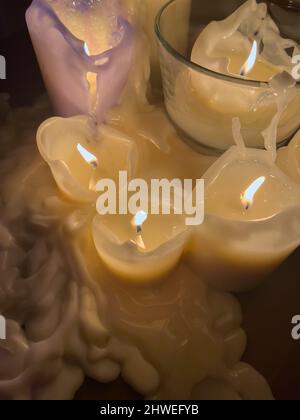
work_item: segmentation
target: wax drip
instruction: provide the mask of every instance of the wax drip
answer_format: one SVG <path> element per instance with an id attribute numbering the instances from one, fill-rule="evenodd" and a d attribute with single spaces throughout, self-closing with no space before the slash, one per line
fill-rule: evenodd
<path id="1" fill-rule="evenodd" d="M 7 107 L 0 102 L 0 120 L 7 119 L 8 127 L 0 127 L 0 131 L 12 127 L 0 166 L 2 200 L 0 206 L 3 227 L 0 231 L 0 261 L 0 311 L 8 320 L 8 340 L 0 342 L 0 396 L 9 399 L 71 399 L 86 376 L 103 383 L 113 382 L 120 375 L 143 396 L 153 399 L 201 399 L 207 390 L 214 396 L 222 394 L 226 398 L 233 397 L 251 400 L 272 398 L 270 388 L 256 371 L 239 362 L 245 349 L 246 338 L 241 326 L 242 316 L 240 308 L 234 297 L 210 287 L 183 262 L 162 284 L 150 288 L 139 285 L 128 286 L 119 283 L 103 266 L 90 239 L 89 222 L 85 223 L 86 206 L 66 200 L 57 190 L 49 169 L 42 162 L 34 173 L 31 167 L 34 154 L 35 124 L 44 120 L 45 116 L 40 107 L 29 110 L 34 119 L 28 118 L 28 110 L 1 118 L 1 110 Z M 79 236 L 77 229 L 86 226 Z M 87 209 L 92 218 L 95 210 Z M 215 383 L 211 392 L 211 377 Z"/>
<path id="2" fill-rule="evenodd" d="M 245 143 L 241 132 L 241 124 L 240 119 L 236 117 L 237 118 L 233 118 L 232 123 L 232 127 L 233 137 L 236 144 L 239 149 L 244 156 L 246 149 Z"/>
<path id="3" fill-rule="evenodd" d="M 116 38 L 117 30 L 117 18 L 121 7 L 120 0 L 50 0 L 46 0 L 63 24 L 70 29 L 74 36 L 86 43 L 91 55 L 99 54 L 111 48 L 119 42 Z M 104 37 L 99 31 L 95 31 L 95 28 L 100 25 L 108 28 L 104 33 Z"/>
<path id="4" fill-rule="evenodd" d="M 99 100 L 98 95 L 99 86 L 97 73 L 89 72 L 88 72 L 86 78 L 87 76 L 87 80 L 89 95 L 89 114 L 91 122 L 92 127 L 93 126 L 97 125 L 97 118 L 96 118 Z"/>
<path id="5" fill-rule="evenodd" d="M 97 120 L 97 112 L 99 100 L 98 89 L 99 89 L 98 84 L 98 75 L 96 75 L 96 81 L 95 79 L 96 87 L 94 93 L 90 91 L 89 102 L 89 113 L 87 121 L 88 130 L 90 134 L 88 138 L 86 139 L 88 144 L 94 144 L 100 142 L 98 127 L 99 127 Z M 100 163 L 101 166 L 101 158 L 102 157 L 98 156 L 97 166 L 93 168 L 92 174 L 89 183 L 89 190 L 95 192 L 97 183 L 99 180 L 99 175 L 97 169 Z"/>
<path id="6" fill-rule="evenodd" d="M 283 72 L 272 79 L 269 84 L 271 89 L 271 94 L 267 95 L 273 102 L 275 97 L 275 101 L 277 108 L 277 112 L 273 118 L 268 128 L 262 132 L 264 143 L 266 150 L 271 152 L 275 162 L 277 155 L 277 140 L 278 128 L 282 117 L 288 106 L 296 95 L 294 87 L 295 87 L 296 82 L 289 73 Z"/>
<path id="7" fill-rule="evenodd" d="M 225 41 L 235 36 L 239 41 L 241 36 L 252 44 L 256 40 L 260 57 L 283 70 L 291 71 L 291 57 L 287 50 L 291 48 L 297 49 L 297 43 L 290 39 L 282 38 L 279 30 L 276 24 L 268 13 L 268 9 L 266 3 L 257 3 L 256 0 L 248 0 L 230 16 L 223 21 L 213 22 L 204 29 L 194 47 L 191 59 L 195 62 L 213 70 L 227 74 L 231 74 L 229 71 L 229 60 L 228 56 L 221 56 L 222 53 L 218 46 L 220 38 Z M 215 37 L 216 27 L 220 36 Z M 243 49 L 245 48 L 245 44 L 243 44 Z"/>

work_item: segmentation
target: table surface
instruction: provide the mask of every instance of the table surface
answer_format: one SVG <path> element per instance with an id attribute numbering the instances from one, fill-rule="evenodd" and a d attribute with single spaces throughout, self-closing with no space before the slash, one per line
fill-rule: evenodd
<path id="1" fill-rule="evenodd" d="M 243 309 L 244 319 L 244 327 L 248 336 L 248 344 L 247 351 L 243 360 L 251 364 L 266 377 L 271 386 L 276 398 L 282 400 L 300 400 L 300 342 L 293 341 L 291 335 L 292 326 L 291 321 L 294 315 L 300 314 L 300 289 L 299 272 L 300 250 L 298 250 L 269 278 L 263 286 L 253 292 L 238 296 Z M 0 92 L 10 92 L 13 107 L 30 104 L 36 96 L 44 92 L 44 87 L 28 34 L 22 25 L 14 35 L 6 39 L 0 39 L 0 55 L 5 55 L 7 62 L 7 73 L 8 77 L 6 81 L 0 80 Z M 83 400 L 95 400 L 136 399 L 140 398 L 134 391 L 120 380 L 112 384 L 102 385 L 88 379 L 77 394 L 76 399 Z M 23 5 L 29 2 L 24 0 Z"/>

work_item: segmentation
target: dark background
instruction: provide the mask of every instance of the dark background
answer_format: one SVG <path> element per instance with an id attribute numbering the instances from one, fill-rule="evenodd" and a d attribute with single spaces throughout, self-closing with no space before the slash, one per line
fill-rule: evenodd
<path id="1" fill-rule="evenodd" d="M 283 264 L 277 272 L 270 277 L 264 286 L 250 293 L 238 297 L 243 309 L 244 319 L 244 327 L 248 336 L 248 347 L 244 360 L 250 363 L 265 376 L 271 385 L 276 398 L 285 400 L 292 399 L 300 400 L 300 342 L 293 341 L 291 337 L 291 320 L 294 315 L 300 314 L 300 252 L 299 250 Z M 45 91 L 24 18 L 26 8 L 30 5 L 31 0 L 0 0 L 0 55 L 6 56 L 7 64 L 7 80 L 0 80 L 0 92 L 8 92 L 11 96 L 11 105 L 16 106 L 30 104 L 34 98 Z M 113 384 L 103 385 L 87 380 L 77 395 L 78 399 L 133 399 L 140 398 L 120 380 Z"/>
<path id="2" fill-rule="evenodd" d="M 31 0 L 0 0 L 0 54 L 6 58 L 7 72 L 7 80 L 0 80 L 0 93 L 9 93 L 11 96 L 11 105 L 17 106 L 30 104 L 34 97 L 40 94 L 45 90 L 26 26 L 25 17 L 25 12 L 27 8 L 31 4 Z"/>

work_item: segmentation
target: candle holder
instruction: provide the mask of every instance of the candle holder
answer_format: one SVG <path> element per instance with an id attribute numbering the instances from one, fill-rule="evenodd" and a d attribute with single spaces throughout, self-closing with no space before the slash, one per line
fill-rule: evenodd
<path id="1" fill-rule="evenodd" d="M 277 110 L 276 100 L 267 103 L 263 98 L 269 98 L 274 94 L 272 83 L 268 80 L 260 80 L 257 76 L 252 78 L 251 72 L 246 78 L 242 73 L 235 75 L 216 70 L 213 66 L 204 66 L 192 61 L 192 54 L 196 55 L 193 48 L 199 34 L 213 21 L 221 21 L 227 18 L 235 12 L 239 6 L 244 5 L 244 20 L 252 13 L 262 13 L 267 7 L 254 1 L 229 1 L 217 0 L 209 4 L 201 0 L 193 2 L 189 23 L 179 35 L 185 41 L 188 37 L 188 42 L 178 42 L 178 33 L 174 34 L 174 27 L 182 26 L 181 15 L 178 11 L 180 6 L 187 0 L 170 0 L 161 10 L 157 17 L 156 24 L 156 30 L 159 46 L 166 108 L 171 119 L 184 136 L 187 142 L 197 150 L 203 147 L 216 150 L 226 150 L 234 144 L 232 133 L 232 119 L 238 116 L 242 124 L 242 132 L 247 146 L 259 148 L 263 147 L 263 140 L 262 133 L 269 125 Z M 291 138 L 300 126 L 299 110 L 300 106 L 300 83 L 292 81 L 295 85 L 290 99 L 280 121 L 276 143 L 280 145 Z M 215 32 L 215 37 L 208 38 L 214 31 L 210 31 L 206 40 L 210 49 L 210 41 L 217 45 L 222 38 L 222 33 Z M 286 42 L 278 36 L 274 42 L 274 48 Z M 292 58 L 286 53 L 285 59 L 289 61 L 290 69 L 292 69 Z M 166 23 L 170 20 L 172 15 L 172 27 Z M 199 51 L 200 61 L 203 56 L 203 51 Z M 285 22 L 283 34 L 287 33 Z M 270 43 L 269 52 L 273 49 Z M 249 43 L 249 53 L 252 48 Z M 240 28 L 237 24 L 236 31 Z"/>

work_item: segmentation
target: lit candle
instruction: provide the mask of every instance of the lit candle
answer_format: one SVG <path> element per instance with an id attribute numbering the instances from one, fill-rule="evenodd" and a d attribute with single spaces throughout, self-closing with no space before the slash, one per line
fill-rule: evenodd
<path id="1" fill-rule="evenodd" d="M 274 163 L 274 154 L 270 151 L 254 149 L 247 149 L 240 144 L 229 149 L 207 172 L 204 176 L 206 187 L 205 199 L 206 211 L 205 221 L 203 225 L 196 229 L 189 251 L 189 259 L 193 267 L 213 286 L 226 291 L 244 291 L 253 288 L 262 281 L 264 276 L 275 268 L 288 257 L 300 244 L 300 188 L 289 179 Z"/>
<path id="2" fill-rule="evenodd" d="M 121 94 L 126 84 L 131 67 L 134 50 L 134 32 L 132 27 L 121 15 L 121 8 L 119 0 L 105 0 L 90 2 L 76 2 L 69 0 L 64 1 L 34 0 L 26 15 L 27 23 L 46 86 L 56 112 L 61 116 L 68 117 L 76 115 L 93 114 L 99 123 L 103 121 L 108 110 L 118 103 Z"/>
<path id="3" fill-rule="evenodd" d="M 133 176 L 137 163 L 137 153 L 135 143 L 119 131 L 104 125 L 98 126 L 93 125 L 89 118 L 84 116 L 80 116 L 66 119 L 57 117 L 49 119 L 42 124 L 37 133 L 37 145 L 42 156 L 49 165 L 55 180 L 60 190 L 70 198 L 80 202 L 95 202 L 97 197 L 96 184 L 101 178 L 109 178 L 116 180 L 121 170 L 127 170 L 129 179 Z"/>
<path id="4" fill-rule="evenodd" d="M 257 4 L 255 0 L 248 0 L 239 9 L 226 19 L 222 21 L 213 21 L 201 32 L 192 50 L 191 61 L 213 73 L 206 72 L 194 68 L 181 65 L 174 87 L 175 91 L 173 95 L 167 95 L 166 106 L 171 117 L 191 138 L 209 147 L 225 150 L 233 144 L 231 125 L 232 118 L 237 117 L 241 120 L 246 145 L 250 147 L 261 147 L 263 143 L 261 133 L 268 125 L 276 112 L 276 106 L 275 97 L 278 92 L 269 100 L 273 90 L 272 81 L 284 71 L 290 73 L 292 69 L 292 57 L 285 51 L 289 48 L 296 50 L 296 45 L 294 41 L 282 38 L 275 24 L 268 14 L 267 7 L 264 3 Z M 298 111 L 300 104 L 300 92 L 295 86 L 291 87 L 296 95 L 290 97 L 286 112 L 282 117 L 279 125 L 277 141 L 281 142 L 293 134 L 300 124 L 300 120 Z M 284 90 L 280 94 L 285 95 Z"/>
<path id="5" fill-rule="evenodd" d="M 185 216 L 172 214 L 166 215 L 158 215 L 148 214 L 148 211 L 139 210 L 134 217 L 130 214 L 124 215 L 114 215 L 96 216 L 93 223 L 93 232 L 94 242 L 99 255 L 108 268 L 119 277 L 135 281 L 145 282 L 158 280 L 171 271 L 177 264 L 183 253 L 184 247 L 188 239 L 190 230 L 185 226 Z"/>

